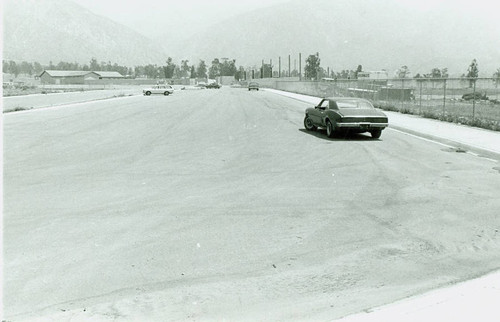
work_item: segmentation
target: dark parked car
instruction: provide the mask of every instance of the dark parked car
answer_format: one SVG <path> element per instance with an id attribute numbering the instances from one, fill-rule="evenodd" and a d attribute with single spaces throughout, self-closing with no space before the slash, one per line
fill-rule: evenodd
<path id="1" fill-rule="evenodd" d="M 205 86 L 208 89 L 218 89 L 222 86 L 221 85 L 215 82 L 211 83 L 210 83 Z"/>
<path id="2" fill-rule="evenodd" d="M 464 100 L 488 100 L 488 98 L 486 95 L 486 93 L 482 93 L 477 92 L 473 93 L 468 93 L 463 95 L 462 98 Z"/>
<path id="3" fill-rule="evenodd" d="M 319 127 L 326 128 L 327 136 L 332 138 L 335 132 L 351 132 L 358 133 L 369 132 L 373 138 L 380 138 L 382 130 L 388 126 L 388 118 L 384 113 L 378 110 L 367 100 L 359 98 L 337 97 L 323 99 L 316 107 L 306 109 L 304 123 L 306 130 L 313 131 Z"/>
<path id="4" fill-rule="evenodd" d="M 248 84 L 248 88 L 249 92 L 251 90 L 257 90 L 258 92 L 259 88 L 259 84 L 255 82 L 251 82 Z"/>

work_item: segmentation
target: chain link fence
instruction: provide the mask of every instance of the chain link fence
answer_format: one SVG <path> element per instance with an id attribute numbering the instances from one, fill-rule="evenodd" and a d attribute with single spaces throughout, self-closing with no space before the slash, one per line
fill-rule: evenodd
<path id="1" fill-rule="evenodd" d="M 363 80 L 337 79 L 331 79 L 320 81 L 284 81 L 276 80 L 269 86 L 281 90 L 322 97 L 340 96 L 345 97 L 359 97 L 369 99 L 378 107 L 387 110 L 395 111 L 448 121 L 476 126 L 494 130 L 500 130 L 500 79 L 488 78 L 469 79 L 465 78 L 414 78 L 412 79 Z"/>

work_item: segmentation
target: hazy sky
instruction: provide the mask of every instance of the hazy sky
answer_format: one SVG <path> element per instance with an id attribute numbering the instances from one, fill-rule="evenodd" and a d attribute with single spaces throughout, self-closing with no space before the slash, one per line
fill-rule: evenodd
<path id="1" fill-rule="evenodd" d="M 226 17 L 232 16 L 260 8 L 288 2 L 289 0 L 208 0 L 203 1 L 199 0 L 149 0 L 145 1 L 131 0 L 71 0 L 87 8 L 96 14 L 103 15 L 143 33 L 153 37 L 170 32 L 175 33 L 193 33 L 200 29 L 208 26 Z M 165 30 L 158 29 L 159 21 Z"/>
<path id="2" fill-rule="evenodd" d="M 166 0 L 149 0 L 145 1 L 131 0 L 71 0 L 98 14 L 103 15 L 152 37 L 169 32 L 176 33 L 180 32 L 191 33 L 208 26 L 225 17 L 232 16 L 260 8 L 280 4 L 285 5 L 289 0 Z M 480 19 L 486 19 L 493 23 L 500 31 L 500 19 L 498 15 L 500 11 L 500 5 L 497 0 L 396 0 L 418 10 L 435 10 L 440 7 L 451 8 L 476 16 Z M 158 24 L 161 20 L 162 25 L 166 30 L 158 30 Z M 379 0 L 366 0 L 370 1 L 381 1 Z"/>

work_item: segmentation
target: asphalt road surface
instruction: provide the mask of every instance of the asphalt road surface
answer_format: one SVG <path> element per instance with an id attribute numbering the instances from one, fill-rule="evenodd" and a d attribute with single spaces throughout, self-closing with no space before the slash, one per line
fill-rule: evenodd
<path id="1" fill-rule="evenodd" d="M 135 96 L 4 115 L 4 318 L 11 321 L 35 318 L 62 320 L 170 321 L 175 320 L 330 320 L 489 272 L 500 267 L 500 197 L 500 171 L 493 161 L 461 152 L 387 128 L 378 141 L 365 134 L 328 139 L 324 132 L 308 133 L 303 128 L 303 113 L 308 104 L 263 91 L 223 88 L 219 90 L 178 91 L 173 96 Z"/>

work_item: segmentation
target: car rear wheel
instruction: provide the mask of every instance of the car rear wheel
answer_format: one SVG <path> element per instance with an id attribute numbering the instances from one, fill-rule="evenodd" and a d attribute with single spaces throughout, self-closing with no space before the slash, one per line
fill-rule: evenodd
<path id="1" fill-rule="evenodd" d="M 331 138 L 333 137 L 334 133 L 334 128 L 332 123 L 328 120 L 326 123 L 326 132 L 328 137 Z"/>
<path id="2" fill-rule="evenodd" d="M 304 119 L 304 126 L 306 130 L 311 131 L 315 131 L 317 128 L 307 114 Z"/>
<path id="3" fill-rule="evenodd" d="M 147 96 L 151 95 L 151 93 L 152 92 L 148 91 L 145 93 Z"/>
<path id="4" fill-rule="evenodd" d="M 383 130 L 378 129 L 377 130 L 373 130 L 370 132 L 372 137 L 372 138 L 376 139 L 380 138 L 382 131 Z"/>

